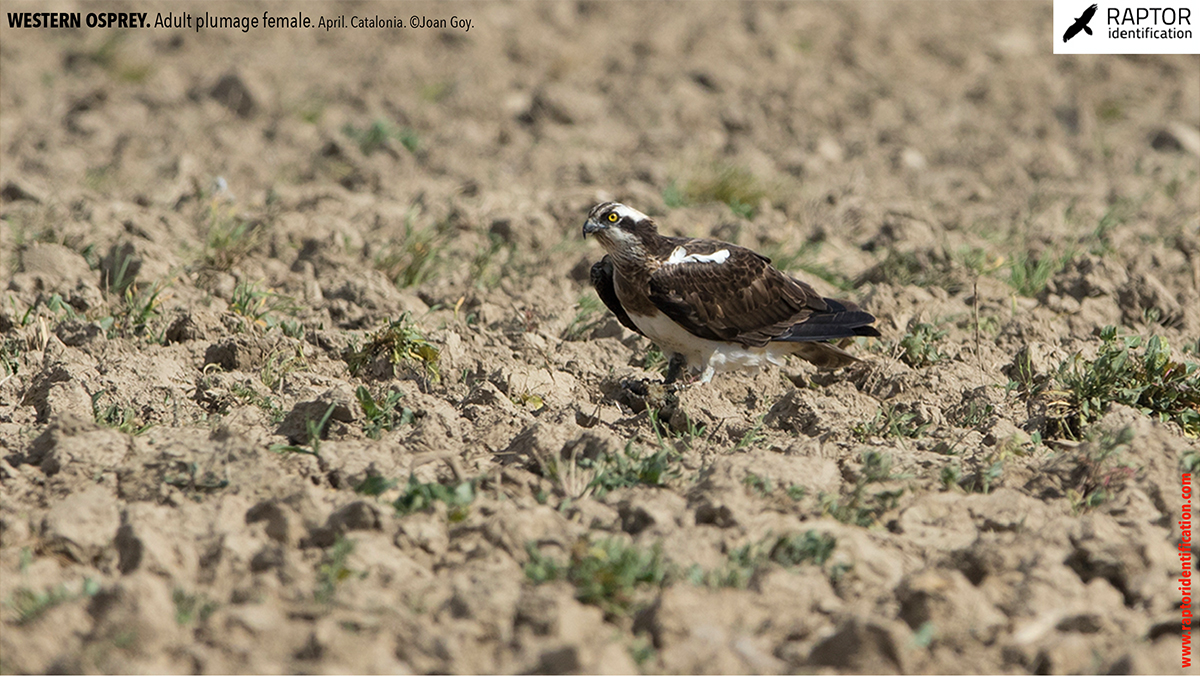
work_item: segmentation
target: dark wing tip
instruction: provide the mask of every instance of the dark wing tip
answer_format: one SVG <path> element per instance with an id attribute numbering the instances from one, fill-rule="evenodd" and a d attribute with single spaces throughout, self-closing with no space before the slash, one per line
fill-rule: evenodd
<path id="1" fill-rule="evenodd" d="M 814 313 L 805 320 L 794 325 L 773 340 L 793 342 L 831 340 L 854 337 L 880 337 L 880 332 L 872 325 L 877 319 L 871 314 L 861 310 L 852 302 L 827 298 L 823 299 L 829 310 Z"/>

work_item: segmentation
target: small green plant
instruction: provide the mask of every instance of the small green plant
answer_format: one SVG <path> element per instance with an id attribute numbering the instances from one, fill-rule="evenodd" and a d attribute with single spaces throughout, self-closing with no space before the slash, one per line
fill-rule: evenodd
<path id="1" fill-rule="evenodd" d="M 604 311 L 603 305 L 599 298 L 593 292 L 581 295 L 576 305 L 577 311 L 575 317 L 563 332 L 562 336 L 564 340 L 575 341 L 583 339 L 590 331 L 598 326 L 607 319 L 607 315 Z"/>
<path id="2" fill-rule="evenodd" d="M 302 344 L 297 343 L 292 351 L 278 350 L 271 353 L 264 362 L 259 374 L 261 383 L 273 392 L 278 392 L 284 383 L 287 376 L 295 372 L 305 370 L 309 367 L 304 353 Z"/>
<path id="3" fill-rule="evenodd" d="M 423 85 L 420 89 L 420 96 L 422 100 L 434 103 L 438 103 L 454 92 L 456 88 L 455 82 L 449 81 L 441 81 L 435 83 Z"/>
<path id="4" fill-rule="evenodd" d="M 625 616 L 638 605 L 640 593 L 643 589 L 662 588 L 668 581 L 668 567 L 658 546 L 645 550 L 615 539 L 605 539 L 594 542 L 587 539 L 580 539 L 571 547 L 570 558 L 565 564 L 543 554 L 531 543 L 527 548 L 530 560 L 525 567 L 526 576 L 536 584 L 557 580 L 566 580 L 576 587 L 576 597 L 580 602 L 598 606 L 610 617 Z"/>
<path id="5" fill-rule="evenodd" d="M 183 489 L 200 493 L 205 493 L 227 488 L 230 482 L 228 468 L 223 479 L 210 469 L 202 470 L 197 462 L 177 463 L 177 466 L 182 465 L 182 470 L 179 474 L 169 473 L 163 473 L 163 483 Z"/>
<path id="6" fill-rule="evenodd" d="M 304 338 L 306 330 L 304 325 L 298 321 L 293 319 L 286 319 L 279 321 L 278 326 L 280 330 L 285 336 L 299 340 Z"/>
<path id="7" fill-rule="evenodd" d="M 1054 274 L 1061 270 L 1075 256 L 1071 251 L 1058 256 L 1045 253 L 1036 258 L 1024 253 L 1018 254 L 1014 256 L 1010 265 L 1009 284 L 1015 289 L 1018 294 L 1029 297 L 1036 297 L 1045 287 Z"/>
<path id="8" fill-rule="evenodd" d="M 787 536 L 780 538 L 770 552 L 770 559 L 775 562 L 786 567 L 794 567 L 809 563 L 822 567 L 830 557 L 836 547 L 836 539 L 828 534 L 809 530 L 802 534 Z"/>
<path id="9" fill-rule="evenodd" d="M 943 360 L 945 356 L 938 349 L 936 343 L 942 340 L 947 334 L 947 330 L 940 330 L 933 324 L 921 322 L 911 326 L 905 336 L 900 339 L 899 346 L 901 350 L 900 359 L 913 368 L 921 368 L 935 364 Z"/>
<path id="10" fill-rule="evenodd" d="M 469 275 L 476 287 L 486 289 L 495 288 L 503 277 L 514 274 L 520 266 L 514 265 L 514 254 L 516 247 L 514 243 L 507 242 L 501 237 L 495 234 L 489 233 L 488 243 L 473 256 L 469 269 Z"/>
<path id="11" fill-rule="evenodd" d="M 241 282 L 234 289 L 229 306 L 229 310 L 243 318 L 249 327 L 265 329 L 280 323 L 273 313 L 282 312 L 294 316 L 300 309 L 292 298 L 261 288 L 258 282 Z"/>
<path id="12" fill-rule="evenodd" d="M 348 351 L 346 359 L 351 374 L 356 375 L 365 367 L 384 355 L 392 365 L 411 363 L 419 364 L 427 374 L 435 380 L 439 379 L 438 365 L 440 357 L 440 350 L 427 340 L 424 336 L 411 322 L 409 313 L 405 312 L 401 317 L 371 335 L 366 346 L 360 350 L 352 349 Z"/>
<path id="13" fill-rule="evenodd" d="M 420 149 L 421 144 L 418 132 L 410 127 L 402 127 L 397 137 L 403 147 L 411 153 L 416 154 Z"/>
<path id="14" fill-rule="evenodd" d="M 381 271 L 399 288 L 404 288 L 418 285 L 430 279 L 435 271 L 446 242 L 438 227 L 416 228 L 414 224 L 415 214 L 411 213 L 404 224 L 404 234 L 400 241 L 389 241 L 382 246 L 374 257 L 374 266 Z"/>
<path id="15" fill-rule="evenodd" d="M 681 410 L 675 411 L 683 416 L 682 429 L 676 431 L 674 427 L 675 421 L 673 415 L 670 425 L 662 420 L 660 411 L 650 408 L 647 413 L 651 429 L 655 434 L 658 445 L 662 448 L 667 448 L 666 438 L 672 438 L 676 447 L 690 448 L 695 441 L 703 437 L 707 431 L 707 426 L 703 424 L 697 424 L 691 417 Z"/>
<path id="16" fill-rule="evenodd" d="M 164 299 L 162 295 L 165 288 L 163 284 L 157 282 L 135 291 L 135 284 L 130 284 L 124 288 L 120 305 L 112 314 L 97 321 L 108 338 L 138 336 L 145 335 L 152 320 L 160 316 L 160 306 Z M 154 338 L 154 342 L 162 343 L 161 333 Z"/>
<path id="17" fill-rule="evenodd" d="M 310 418 L 306 420 L 306 431 L 309 447 L 307 448 L 301 446 L 281 444 L 272 444 L 269 450 L 279 453 L 294 453 L 311 455 L 320 458 L 321 438 L 336 406 L 335 404 L 330 404 L 322 418 L 318 421 Z"/>
<path id="18" fill-rule="evenodd" d="M 862 466 L 854 487 L 849 495 L 844 500 L 835 495 L 821 494 L 821 504 L 823 512 L 842 522 L 869 528 L 883 514 L 897 506 L 904 489 L 886 490 L 868 494 L 867 489 L 869 485 L 903 478 L 907 475 L 896 475 L 892 473 L 892 461 L 890 455 L 872 450 L 867 450 L 861 454 Z"/>
<path id="19" fill-rule="evenodd" d="M 715 569 L 706 571 L 695 566 L 687 574 L 692 583 L 713 587 L 745 588 L 757 571 L 772 563 L 777 564 L 789 570 L 804 565 L 824 566 L 836 548 L 836 539 L 828 534 L 810 530 L 803 533 L 780 536 L 768 536 L 762 540 L 739 547 L 729 552 L 725 564 Z"/>
<path id="20" fill-rule="evenodd" d="M 796 246 L 789 246 L 784 243 L 768 243 L 760 247 L 763 254 L 770 258 L 773 266 L 780 270 L 791 272 L 799 271 L 819 278 L 843 291 L 851 291 L 857 287 L 855 281 L 816 259 L 824 244 L 824 240 L 815 240 L 809 239 Z"/>
<path id="21" fill-rule="evenodd" d="M 651 344 L 647 349 L 641 363 L 642 368 L 648 371 L 665 374 L 669 361 L 666 356 L 657 345 Z"/>
<path id="22" fill-rule="evenodd" d="M 1128 405 L 1164 421 L 1174 421 L 1191 437 L 1200 436 L 1200 363 L 1172 361 L 1170 348 L 1165 340 L 1157 336 L 1151 337 L 1139 356 L 1142 340 L 1139 336 L 1118 337 L 1113 326 L 1103 328 L 1100 336 L 1102 343 L 1096 358 L 1089 360 L 1077 353 L 1062 363 L 1053 378 L 1053 383 L 1041 393 L 1047 408 L 1047 433 L 1074 439 L 1082 438 L 1085 426 L 1104 415 L 1112 403 Z"/>
<path id="23" fill-rule="evenodd" d="M 644 665 L 649 665 L 654 660 L 657 653 L 652 640 L 647 636 L 643 634 L 634 636 L 631 640 L 627 648 L 628 652 L 630 656 L 638 666 L 642 673 L 648 672 Z"/>
<path id="24" fill-rule="evenodd" d="M 60 294 L 54 293 L 45 303 L 46 308 L 57 318 L 70 319 L 78 319 L 79 315 L 70 304 L 65 301 Z M 36 309 L 37 303 L 30 307 L 23 317 L 20 323 L 23 326 L 27 326 L 33 319 L 29 314 Z"/>
<path id="25" fill-rule="evenodd" d="M 1133 200 L 1126 198 L 1121 198 L 1112 204 L 1101 218 L 1091 236 L 1093 243 L 1090 249 L 1090 253 L 1100 256 L 1106 255 L 1114 250 L 1110 235 L 1115 230 L 1123 226 L 1136 211 L 1137 207 Z"/>
<path id="26" fill-rule="evenodd" d="M 206 234 L 204 250 L 200 260 L 206 267 L 218 271 L 228 271 L 243 260 L 259 245 L 262 238 L 262 229 L 255 223 L 236 215 L 234 205 L 221 202 L 214 198 L 210 202 L 205 215 Z"/>
<path id="27" fill-rule="evenodd" d="M 183 626 L 196 621 L 203 623 L 219 607 L 217 603 L 207 598 L 203 593 L 195 594 L 189 594 L 180 588 L 174 588 L 172 597 L 176 610 L 175 618 L 178 625 Z"/>
<path id="28" fill-rule="evenodd" d="M 962 480 L 962 467 L 958 464 L 952 463 L 948 463 L 940 469 L 939 479 L 945 489 L 949 489 L 960 484 Z"/>
<path id="29" fill-rule="evenodd" d="M 469 514 L 469 506 L 474 501 L 477 490 L 478 479 L 463 481 L 455 484 L 425 483 L 419 481 L 411 474 L 403 494 L 393 503 L 398 515 L 404 515 L 425 510 L 438 501 L 445 503 L 449 508 L 448 516 L 451 522 L 463 521 Z"/>
<path id="30" fill-rule="evenodd" d="M 631 440 L 620 453 L 603 453 L 595 458 L 579 457 L 573 453 L 571 458 L 551 458 L 541 463 L 542 475 L 558 484 L 567 498 L 574 499 L 591 495 L 599 499 L 613 490 L 640 485 L 662 486 L 668 478 L 678 475 L 679 471 L 674 462 L 678 457 L 678 452 L 663 446 L 653 453 L 638 451 Z"/>
<path id="31" fill-rule="evenodd" d="M 339 584 L 343 581 L 353 576 L 364 578 L 367 573 L 355 571 L 348 567 L 348 560 L 354 549 L 354 542 L 341 536 L 327 551 L 323 560 L 317 567 L 317 587 L 314 593 L 314 597 L 317 602 L 323 604 L 332 602 Z"/>
<path id="32" fill-rule="evenodd" d="M 286 414 L 278 400 L 269 396 L 265 396 L 257 391 L 248 383 L 234 382 L 229 387 L 229 393 L 244 403 L 256 406 L 266 413 L 272 424 L 276 424 L 282 421 Z"/>
<path id="33" fill-rule="evenodd" d="M 135 262 L 136 258 L 131 249 L 124 249 L 119 264 L 114 271 L 105 269 L 103 276 L 103 283 L 106 290 L 119 296 L 125 292 L 134 281 L 135 277 L 129 270 L 130 266 Z"/>
<path id="34" fill-rule="evenodd" d="M 364 431 L 370 439 L 379 439 L 384 431 L 389 431 L 412 422 L 414 416 L 413 411 L 406 407 L 396 408 L 404 393 L 397 390 L 389 390 L 382 400 L 375 399 L 365 387 L 360 385 L 356 390 L 356 397 L 364 413 Z"/>
<path id="35" fill-rule="evenodd" d="M 803 270 L 805 265 L 814 263 L 812 259 L 823 249 L 824 240 L 805 240 L 798 245 L 792 246 L 785 242 L 773 243 L 767 243 L 759 248 L 762 254 L 770 258 L 773 266 L 780 270 L 786 271 Z"/>
<path id="36" fill-rule="evenodd" d="M 1067 489 L 1067 496 L 1075 513 L 1092 509 L 1111 499 L 1137 472 L 1132 466 L 1121 460 L 1121 455 L 1128 447 L 1134 436 L 1131 428 L 1126 427 L 1116 434 L 1100 434 L 1076 450 L 1076 470 L 1071 474 L 1076 486 Z"/>
<path id="37" fill-rule="evenodd" d="M 84 52 L 78 55 L 87 61 L 97 65 L 111 76 L 124 82 L 135 83 L 143 82 L 153 71 L 153 67 L 149 63 L 131 62 L 127 54 L 122 53 L 121 45 L 125 40 L 125 35 L 121 33 L 115 33 L 93 49 Z"/>
<path id="38" fill-rule="evenodd" d="M 915 631 L 911 639 L 911 644 L 920 649 L 927 649 L 938 635 L 937 627 L 933 621 L 925 621 Z"/>
<path id="39" fill-rule="evenodd" d="M 988 494 L 1003 477 L 1006 465 L 1012 457 L 1025 457 L 1028 453 L 1028 444 L 1023 444 L 1014 438 L 1008 438 L 1000 441 L 989 451 L 981 457 L 977 457 L 971 461 L 972 470 L 967 476 L 962 476 L 962 467 L 958 468 L 959 477 L 956 484 L 967 492 L 975 492 Z M 1035 439 L 1032 445 L 1040 444 L 1040 439 Z M 943 482 L 947 479 L 944 475 Z"/>
<path id="40" fill-rule="evenodd" d="M 321 120 L 324 114 L 327 104 L 323 97 L 316 94 L 309 94 L 305 99 L 298 104 L 295 111 L 298 117 L 303 121 L 310 124 L 315 124 Z"/>
<path id="41" fill-rule="evenodd" d="M 361 129 L 349 123 L 343 126 L 342 131 L 346 136 L 357 143 L 363 155 L 370 155 L 386 146 L 389 140 L 394 139 L 401 140 L 403 132 L 386 119 L 377 119 L 365 128 Z M 406 129 L 412 136 L 414 147 L 408 149 L 415 151 L 415 134 L 411 129 Z M 406 142 L 404 147 L 409 147 Z"/>
<path id="42" fill-rule="evenodd" d="M 774 490 L 773 484 L 769 477 L 762 476 L 752 473 L 748 473 L 743 479 L 743 484 L 749 488 L 751 492 L 761 497 L 768 497 Z"/>
<path id="43" fill-rule="evenodd" d="M 1180 466 L 1181 470 L 1194 476 L 1200 473 L 1200 451 L 1187 451 L 1180 457 Z"/>
<path id="44" fill-rule="evenodd" d="M 43 591 L 39 591 L 23 586 L 14 590 L 4 604 L 14 612 L 14 624 L 23 625 L 33 621 L 55 606 L 81 598 L 93 596 L 99 592 L 100 586 L 96 581 L 85 577 L 78 591 L 73 591 L 64 584 Z"/>
<path id="45" fill-rule="evenodd" d="M 153 423 L 140 423 L 137 418 L 137 414 L 132 407 L 123 407 L 116 403 L 101 408 L 99 401 L 102 397 L 111 396 L 112 390 L 101 390 L 91 395 L 94 418 L 97 423 L 129 435 L 138 436 L 153 426 Z"/>
<path id="46" fill-rule="evenodd" d="M 545 404 L 545 400 L 542 396 L 527 389 L 523 389 L 515 392 L 510 396 L 510 400 L 516 405 L 527 409 L 531 411 L 537 411 L 543 408 Z"/>
<path id="47" fill-rule="evenodd" d="M 15 375 L 18 371 L 23 350 L 22 349 L 21 343 L 15 335 L 7 335 L 0 342 L 0 373 L 0 377 L 5 377 Z"/>
<path id="48" fill-rule="evenodd" d="M 884 404 L 877 412 L 875 416 L 870 422 L 856 424 L 851 431 L 855 438 L 863 442 L 874 437 L 891 437 L 918 438 L 923 435 L 931 423 L 921 423 L 917 413 L 903 410 L 896 404 Z"/>
<path id="49" fill-rule="evenodd" d="M 995 412 L 994 406 L 990 403 L 982 402 L 978 399 L 970 399 L 951 411 L 949 417 L 957 426 L 965 428 L 976 428 L 987 422 Z"/>
<path id="50" fill-rule="evenodd" d="M 766 435 L 761 432 L 764 425 L 766 413 L 759 415 L 754 424 L 741 438 L 735 446 L 732 452 L 737 452 L 754 446 L 762 441 L 766 439 Z"/>
<path id="51" fill-rule="evenodd" d="M 355 492 L 362 495 L 377 497 L 394 488 L 398 485 L 398 481 L 394 479 L 387 479 L 381 475 L 373 471 L 369 471 L 365 479 L 354 487 Z"/>
<path id="52" fill-rule="evenodd" d="M 988 494 L 997 481 L 1003 476 L 1006 458 L 995 454 L 988 454 L 978 469 L 969 476 L 960 480 L 960 485 L 967 491 Z"/>

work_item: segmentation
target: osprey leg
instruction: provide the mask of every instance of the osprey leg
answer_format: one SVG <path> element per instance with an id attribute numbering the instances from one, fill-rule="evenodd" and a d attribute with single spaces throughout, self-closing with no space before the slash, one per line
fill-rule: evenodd
<path id="1" fill-rule="evenodd" d="M 687 364 L 685 357 L 678 353 L 673 353 L 669 360 L 667 371 L 665 375 L 664 384 L 674 384 L 679 378 Z"/>

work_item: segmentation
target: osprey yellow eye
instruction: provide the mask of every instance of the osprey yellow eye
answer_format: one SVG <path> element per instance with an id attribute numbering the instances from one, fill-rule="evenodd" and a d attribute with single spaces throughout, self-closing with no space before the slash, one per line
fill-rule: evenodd
<path id="1" fill-rule="evenodd" d="M 607 218 L 609 222 L 615 223 L 619 220 L 619 216 L 615 213 L 610 213 Z"/>

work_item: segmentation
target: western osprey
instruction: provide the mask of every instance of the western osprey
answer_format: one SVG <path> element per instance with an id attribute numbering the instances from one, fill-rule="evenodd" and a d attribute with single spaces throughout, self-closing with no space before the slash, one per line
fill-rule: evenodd
<path id="1" fill-rule="evenodd" d="M 591 280 L 600 298 L 624 326 L 647 337 L 672 356 L 666 382 L 673 382 L 685 364 L 702 372 L 700 383 L 709 383 L 715 371 L 759 367 L 768 362 L 780 365 L 785 355 L 795 354 L 823 368 L 837 368 L 858 360 L 829 341 L 857 336 L 879 336 L 872 315 L 859 309 L 854 303 L 821 297 L 812 287 L 771 267 L 770 259 L 745 248 L 715 240 L 660 236 L 652 218 L 621 203 L 605 202 L 593 207 L 583 227 L 583 235 L 593 235 L 608 253 L 591 268 Z"/>

